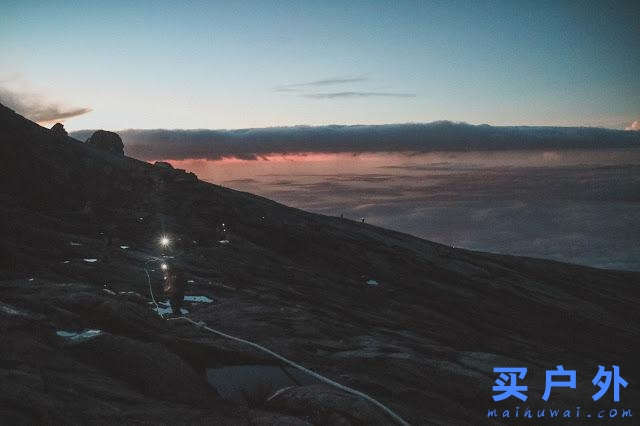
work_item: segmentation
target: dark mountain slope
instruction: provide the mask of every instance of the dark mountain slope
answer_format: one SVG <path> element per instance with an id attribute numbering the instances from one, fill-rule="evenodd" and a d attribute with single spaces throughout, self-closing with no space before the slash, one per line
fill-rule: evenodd
<path id="1" fill-rule="evenodd" d="M 388 423 L 392 420 L 376 407 L 331 388 L 304 382 L 273 397 L 277 380 L 265 378 L 237 403 L 211 375 L 211 369 L 280 365 L 276 360 L 248 346 L 216 336 L 183 321 L 163 321 L 150 309 L 146 267 L 159 297 L 158 237 L 166 234 L 172 238 L 173 265 L 184 268 L 191 283 L 187 295 L 209 297 L 214 303 L 188 303 L 189 317 L 218 329 L 263 345 L 334 380 L 372 395 L 413 424 L 477 424 L 486 422 L 486 409 L 495 405 L 491 399 L 495 366 L 528 366 L 529 406 L 543 407 L 544 370 L 560 364 L 578 371 L 578 390 L 553 390 L 553 406 L 611 407 L 610 394 L 597 403 L 590 403 L 597 364 L 618 364 L 629 385 L 616 406 L 638 409 L 640 368 L 635 361 L 640 345 L 638 273 L 601 270 L 549 261 L 460 250 L 361 223 L 307 213 L 256 196 L 201 182 L 185 172 L 103 152 L 68 137 L 64 139 L 0 106 L 1 205 L 0 333 L 1 414 L 15 423 L 48 422 L 105 422 L 302 424 L 306 422 L 335 424 Z M 101 330 L 73 339 L 57 331 Z M 505 408 L 523 405 L 513 399 Z"/>

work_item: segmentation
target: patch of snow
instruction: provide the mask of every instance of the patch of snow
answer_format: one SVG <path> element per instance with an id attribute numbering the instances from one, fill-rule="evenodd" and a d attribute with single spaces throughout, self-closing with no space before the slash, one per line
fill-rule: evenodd
<path id="1" fill-rule="evenodd" d="M 83 244 L 76 242 L 72 241 L 71 243 L 70 241 L 70 245 L 73 246 L 80 246 Z"/>
<path id="2" fill-rule="evenodd" d="M 170 307 L 165 308 L 159 307 L 154 307 L 153 310 L 159 315 L 167 315 L 171 314 L 172 310 Z"/>
<path id="3" fill-rule="evenodd" d="M 98 259 L 94 258 L 84 258 L 83 260 L 86 262 L 90 263 L 94 263 L 98 261 Z"/>
<path id="4" fill-rule="evenodd" d="M 205 296 L 185 296 L 185 300 L 190 302 L 201 303 L 211 303 L 214 301 L 213 300 Z"/>
<path id="5" fill-rule="evenodd" d="M 378 281 L 377 281 L 373 279 L 370 279 L 366 281 L 367 284 L 371 286 L 375 286 L 379 285 Z"/>
<path id="6" fill-rule="evenodd" d="M 34 282 L 34 278 L 29 278 L 28 281 L 32 282 L 33 280 Z"/>
<path id="7" fill-rule="evenodd" d="M 102 290 L 107 293 L 111 295 L 114 295 L 115 297 L 116 293 L 115 292 L 109 289 L 105 288 L 102 289 Z"/>
<path id="8" fill-rule="evenodd" d="M 59 336 L 73 341 L 80 340 L 86 340 L 94 338 L 102 334 L 102 331 L 97 329 L 90 329 L 80 332 L 59 330 L 55 333 Z"/>
<path id="9" fill-rule="evenodd" d="M 228 244 L 230 241 L 226 239 L 224 240 L 220 240 L 219 243 L 224 244 Z"/>
<path id="10" fill-rule="evenodd" d="M 26 314 L 14 308 L 13 306 L 0 302 L 0 312 L 10 315 L 25 316 Z"/>
<path id="11" fill-rule="evenodd" d="M 173 312 L 168 301 L 166 302 L 159 302 L 158 305 L 164 305 L 165 307 L 160 306 L 156 307 L 153 307 L 153 310 L 160 315 L 169 315 Z M 187 309 L 181 308 L 181 314 L 186 316 L 189 312 Z M 153 301 L 148 303 L 153 304 Z"/>
<path id="12" fill-rule="evenodd" d="M 188 283 L 194 283 L 194 280 L 187 280 Z"/>
<path id="13" fill-rule="evenodd" d="M 120 248 L 124 250 L 130 249 L 129 248 L 129 246 L 125 245 L 121 245 Z"/>
<path id="14" fill-rule="evenodd" d="M 61 263 L 66 264 L 70 263 L 70 261 L 68 260 L 66 260 Z"/>

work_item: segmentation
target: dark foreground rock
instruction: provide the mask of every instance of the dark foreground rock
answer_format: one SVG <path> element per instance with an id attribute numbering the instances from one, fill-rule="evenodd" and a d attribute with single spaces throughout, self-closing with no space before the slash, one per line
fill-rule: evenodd
<path id="1" fill-rule="evenodd" d="M 158 240 L 163 233 L 171 237 L 170 260 L 185 272 L 188 317 L 226 333 L 261 344 L 329 378 L 370 395 L 413 424 L 497 424 L 486 416 L 488 407 L 514 408 L 520 401 L 497 405 L 491 400 L 495 366 L 526 366 L 530 407 L 543 407 L 544 371 L 561 364 L 578 372 L 577 388 L 552 393 L 552 407 L 581 407 L 584 412 L 614 407 L 640 410 L 640 367 L 636 360 L 640 347 L 640 273 L 593 269 L 550 261 L 459 250 L 358 222 L 311 214 L 258 197 L 201 182 L 179 170 L 160 167 L 86 146 L 71 138 L 61 145 L 51 132 L 0 106 L 0 317 L 0 419 L 7 424 L 392 424 L 392 420 L 374 405 L 325 385 L 305 383 L 279 360 L 250 346 L 221 336 L 182 320 L 163 321 L 152 308 L 149 283 L 164 310 Z M 629 386 L 620 391 L 621 402 L 613 404 L 610 393 L 594 403 L 592 379 L 599 365 L 618 365 Z M 229 375 L 207 382 L 210 371 L 255 371 L 253 378 Z M 240 390 L 242 398 L 228 398 L 220 393 L 225 389 Z"/>
<path id="2" fill-rule="evenodd" d="M 380 409 L 362 398 L 326 385 L 313 385 L 309 386 L 290 387 L 282 390 L 267 401 L 267 406 L 277 411 L 289 412 L 295 415 L 306 416 L 312 413 L 309 419 L 313 424 L 355 424 L 382 425 L 388 424 L 391 420 L 381 415 Z"/>

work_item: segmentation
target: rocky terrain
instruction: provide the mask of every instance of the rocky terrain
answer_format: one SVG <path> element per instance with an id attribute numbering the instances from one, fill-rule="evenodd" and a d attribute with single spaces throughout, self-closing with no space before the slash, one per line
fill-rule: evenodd
<path id="1" fill-rule="evenodd" d="M 257 425 L 352 424 L 394 424 L 394 419 L 372 403 L 322 382 L 249 345 L 223 337 L 185 320 L 164 320 L 157 311 L 167 311 L 162 294 L 158 239 L 164 234 L 172 240 L 169 263 L 185 270 L 189 284 L 185 315 L 193 321 L 264 346 L 332 380 L 370 395 L 412 424 L 457 424 L 514 423 L 514 419 L 486 419 L 488 407 L 582 407 L 583 411 L 617 407 L 640 409 L 638 352 L 640 348 L 640 273 L 596 269 L 543 260 L 467 251 L 353 221 L 307 213 L 255 196 L 199 181 L 196 176 L 163 163 L 151 164 L 123 156 L 121 142 L 108 131 L 92 136 L 86 144 L 69 137 L 61 126 L 46 130 L 0 105 L 0 255 L 0 417 L 2 424 L 253 424 Z M 529 400 L 494 403 L 491 398 L 496 366 L 528 366 Z M 630 383 L 613 404 L 610 393 L 594 404 L 592 380 L 598 365 L 621 365 L 621 375 Z M 578 371 L 577 389 L 555 389 L 548 405 L 541 400 L 545 369 L 560 365 Z M 150 284 L 161 309 L 151 303 Z"/>

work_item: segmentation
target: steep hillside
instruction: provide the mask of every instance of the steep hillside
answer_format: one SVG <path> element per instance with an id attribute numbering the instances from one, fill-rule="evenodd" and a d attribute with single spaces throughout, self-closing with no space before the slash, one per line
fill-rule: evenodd
<path id="1" fill-rule="evenodd" d="M 483 424 L 489 407 L 514 408 L 520 401 L 498 404 L 491 400 L 495 366 L 528 366 L 529 407 L 543 407 L 544 370 L 561 364 L 578 372 L 578 389 L 553 392 L 553 407 L 608 408 L 612 406 L 638 409 L 640 368 L 635 361 L 640 347 L 640 274 L 602 270 L 543 260 L 465 251 L 353 221 L 307 213 L 255 196 L 202 182 L 186 172 L 113 155 L 36 125 L 0 104 L 0 210 L 2 217 L 0 275 L 0 414 L 11 423 L 85 423 L 318 424 L 392 424 L 393 418 L 371 403 L 305 376 L 258 349 L 217 335 L 184 320 L 165 321 L 154 312 L 150 303 L 149 282 L 161 301 L 158 239 L 163 234 L 172 239 L 170 264 L 184 269 L 190 282 L 187 294 L 195 297 L 185 305 L 191 320 L 264 346 L 335 381 L 368 394 L 412 424 Z M 593 404 L 591 380 L 599 365 L 618 365 L 629 384 L 615 405 L 608 396 Z"/>

